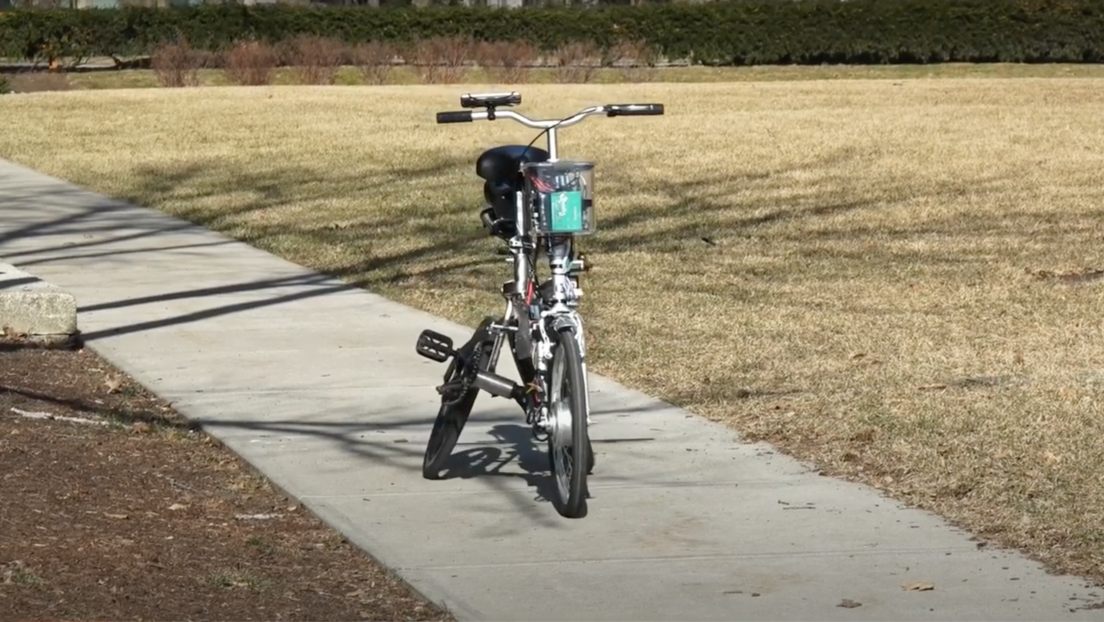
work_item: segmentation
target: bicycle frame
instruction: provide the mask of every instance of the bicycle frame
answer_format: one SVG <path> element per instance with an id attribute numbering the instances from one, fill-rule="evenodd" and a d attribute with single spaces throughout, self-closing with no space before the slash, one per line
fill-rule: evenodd
<path id="1" fill-rule="evenodd" d="M 490 369 L 496 368 L 507 331 L 515 333 L 515 345 L 512 352 L 524 384 L 532 384 L 544 376 L 551 356 L 551 340 L 547 333 L 546 319 L 552 317 L 552 328 L 557 329 L 567 326 L 573 328 L 578 340 L 586 385 L 586 349 L 582 318 L 576 310 L 582 292 L 573 278 L 584 267 L 574 254 L 574 237 L 570 235 L 534 238 L 532 234 L 532 198 L 524 187 L 515 194 L 515 219 L 516 233 L 507 241 L 514 269 L 513 280 L 503 284 L 502 292 L 506 302 L 502 323 L 489 326 L 494 338 L 490 359 Z M 559 161 L 558 130 L 575 125 L 591 115 L 606 113 L 605 106 L 594 106 L 563 120 L 534 120 L 512 111 L 471 112 L 472 120 L 507 118 L 532 128 L 545 130 L 549 162 Z M 552 274 L 553 304 L 549 309 L 542 308 L 537 318 L 530 315 L 531 296 L 538 295 L 535 268 L 542 249 L 548 256 Z M 529 340 L 531 321 L 537 321 L 541 337 L 534 352 Z M 524 361 L 534 358 L 531 377 L 526 377 Z M 584 385 L 584 393 L 589 413 L 589 392 Z"/>

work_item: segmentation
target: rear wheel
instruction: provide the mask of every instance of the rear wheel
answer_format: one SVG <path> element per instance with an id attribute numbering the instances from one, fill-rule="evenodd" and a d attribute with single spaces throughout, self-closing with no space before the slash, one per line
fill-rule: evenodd
<path id="1" fill-rule="evenodd" d="M 573 329 L 564 329 L 556 333 L 557 344 L 553 353 L 549 391 L 549 420 L 551 427 L 548 442 L 551 470 L 557 489 L 557 509 L 561 515 L 570 518 L 579 518 L 586 515 L 588 494 L 587 475 L 593 466 L 591 445 L 588 434 L 584 375 L 580 348 Z"/>
<path id="2" fill-rule="evenodd" d="M 442 395 L 441 404 L 429 438 L 423 459 L 423 475 L 426 479 L 437 480 L 457 443 L 461 433 L 470 415 L 479 392 L 478 388 L 471 386 L 457 399 L 452 395 Z M 454 357 L 446 375 L 446 384 L 459 380 L 464 373 L 474 377 L 474 372 L 459 363 Z M 482 349 L 478 369 L 485 371 L 489 367 L 492 347 L 489 342 L 475 346 Z"/>

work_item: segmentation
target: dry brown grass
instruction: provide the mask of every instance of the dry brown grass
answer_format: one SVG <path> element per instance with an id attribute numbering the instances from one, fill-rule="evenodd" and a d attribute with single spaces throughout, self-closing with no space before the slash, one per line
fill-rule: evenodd
<path id="1" fill-rule="evenodd" d="M 62 72 L 33 71 L 16 73 L 9 77 L 9 87 L 13 93 L 35 93 L 51 91 L 68 91 L 72 86 L 69 79 L 69 74 Z"/>
<path id="2" fill-rule="evenodd" d="M 1024 64 L 941 64 L 936 65 L 884 66 L 832 66 L 676 67 L 646 68 L 644 79 L 658 82 L 693 83 L 701 82 L 790 81 L 853 79 L 895 80 L 921 78 L 1090 78 L 1104 77 L 1104 65 L 1094 64 L 1062 65 Z M 342 68 L 337 75 L 337 84 L 387 84 L 406 85 L 419 84 L 423 81 L 417 67 L 381 65 L 382 60 L 390 60 L 399 54 L 394 50 L 387 51 L 385 46 L 372 46 L 376 49 L 354 51 L 350 60 L 354 66 Z M 159 86 L 155 73 L 149 70 L 131 69 L 68 74 L 68 79 L 76 89 L 145 88 Z M 624 67 L 609 67 L 598 70 L 591 79 L 596 83 L 619 83 L 630 79 L 637 70 Z M 561 76 L 558 68 L 530 68 L 524 77 L 524 82 L 541 83 L 556 83 Z M 224 86 L 231 82 L 222 69 L 209 68 L 198 71 L 198 79 L 201 86 Z M 491 82 L 510 83 L 473 66 L 464 73 L 462 81 L 475 85 Z M 278 66 L 271 74 L 271 84 L 295 84 L 299 81 L 293 69 Z"/>
<path id="3" fill-rule="evenodd" d="M 957 80 L 549 86 L 528 86 L 523 111 L 552 116 L 600 101 L 660 101 L 668 104 L 665 118 L 595 119 L 563 133 L 564 153 L 597 161 L 599 235 L 582 242 L 595 267 L 584 280 L 595 371 L 735 426 L 748 437 L 767 439 L 832 473 L 865 480 L 910 503 L 938 511 L 986 538 L 1024 548 L 1058 568 L 1104 578 L 1104 456 L 1098 441 L 1104 433 L 1104 328 L 1099 311 L 1104 279 L 1061 278 L 1067 272 L 1104 267 L 1100 190 L 1104 177 L 1104 89 L 1097 79 Z M 456 108 L 459 87 L 272 88 L 36 94 L 5 101 L 5 115 L 21 132 L 0 134 L 0 154 L 56 175 L 207 224 L 302 264 L 333 273 L 411 305 L 472 325 L 497 306 L 496 285 L 506 274 L 476 220 L 481 190 L 470 164 L 482 146 L 532 138 L 532 132 L 508 123 L 436 126 L 433 111 Z"/>

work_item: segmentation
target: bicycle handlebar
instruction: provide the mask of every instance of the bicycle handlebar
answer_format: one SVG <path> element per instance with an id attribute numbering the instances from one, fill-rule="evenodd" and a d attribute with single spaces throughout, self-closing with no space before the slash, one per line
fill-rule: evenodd
<path id="1" fill-rule="evenodd" d="M 607 115 L 611 117 L 616 116 L 625 116 L 664 115 L 664 104 L 652 104 L 621 104 L 607 105 L 603 107 Z"/>
<path id="2" fill-rule="evenodd" d="M 490 111 L 473 112 L 469 110 L 446 112 L 438 112 L 436 116 L 438 124 L 448 123 L 471 122 L 475 120 L 494 120 L 498 118 L 508 118 L 532 128 L 539 129 L 564 128 L 578 123 L 588 116 L 598 114 L 604 114 L 609 117 L 626 116 L 664 115 L 664 104 L 616 104 L 590 107 L 581 111 L 570 117 L 560 120 L 535 120 L 513 111 L 506 110 L 493 112 L 493 117 Z"/>
<path id="3" fill-rule="evenodd" d="M 444 112 L 438 112 L 436 116 L 438 124 L 446 123 L 473 122 L 473 114 L 469 109 L 464 111 Z"/>

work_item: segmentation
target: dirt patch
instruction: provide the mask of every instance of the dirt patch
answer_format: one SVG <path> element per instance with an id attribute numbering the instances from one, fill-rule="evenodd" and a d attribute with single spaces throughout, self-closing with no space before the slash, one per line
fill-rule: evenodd
<path id="1" fill-rule="evenodd" d="M 168 406 L 92 352 L 0 347 L 0 500 L 0 619 L 355 620 L 452 620 L 449 615 L 423 599 L 306 510 L 279 494 L 220 443 L 196 430 Z"/>

